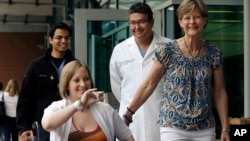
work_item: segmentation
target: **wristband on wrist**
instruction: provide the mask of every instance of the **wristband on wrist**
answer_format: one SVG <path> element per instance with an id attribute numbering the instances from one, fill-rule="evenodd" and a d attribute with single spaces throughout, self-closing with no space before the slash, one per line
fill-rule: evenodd
<path id="1" fill-rule="evenodd" d="M 130 113 L 134 114 L 136 113 L 129 108 L 128 106 L 127 109 Z"/>
<path id="2" fill-rule="evenodd" d="M 84 107 L 81 101 L 82 100 L 76 100 L 73 105 L 74 105 L 75 108 L 79 111 L 84 111 Z"/>
<path id="3" fill-rule="evenodd" d="M 123 116 L 125 120 L 126 119 L 129 123 L 132 123 L 133 122 L 132 117 L 124 114 Z"/>
<path id="4" fill-rule="evenodd" d="M 228 128 L 222 128 L 222 130 L 220 131 L 225 132 L 230 132 L 230 129 Z"/>

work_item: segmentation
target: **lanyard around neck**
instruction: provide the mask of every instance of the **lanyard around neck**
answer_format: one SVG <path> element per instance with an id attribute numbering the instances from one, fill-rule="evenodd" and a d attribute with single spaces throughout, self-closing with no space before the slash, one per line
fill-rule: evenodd
<path id="1" fill-rule="evenodd" d="M 59 80 L 60 74 L 64 66 L 65 62 L 66 59 L 64 59 L 59 67 L 56 66 L 52 60 L 51 61 L 52 65 L 53 65 L 57 72 L 57 77 Z"/>

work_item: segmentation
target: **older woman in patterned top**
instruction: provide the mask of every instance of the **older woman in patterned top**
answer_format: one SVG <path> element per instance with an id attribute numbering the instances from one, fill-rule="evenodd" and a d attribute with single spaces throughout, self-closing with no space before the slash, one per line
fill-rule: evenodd
<path id="1" fill-rule="evenodd" d="M 151 95 L 161 78 L 164 77 L 164 90 L 162 94 L 162 99 L 160 113 L 158 123 L 161 127 L 161 140 L 163 141 L 192 140 L 215 141 L 215 120 L 212 109 L 212 103 L 214 98 L 222 127 L 221 138 L 222 141 L 229 141 L 228 106 L 228 99 L 224 85 L 222 65 L 223 61 L 223 54 L 216 46 L 201 38 L 202 33 L 208 22 L 208 11 L 206 6 L 202 0 L 183 0 L 177 10 L 177 16 L 181 27 L 184 33 L 184 36 L 170 42 L 159 44 L 155 54 L 154 64 L 148 76 L 138 89 L 133 99 L 124 115 L 126 118 L 125 122 L 132 121 L 132 116 L 136 111 L 147 99 Z"/>

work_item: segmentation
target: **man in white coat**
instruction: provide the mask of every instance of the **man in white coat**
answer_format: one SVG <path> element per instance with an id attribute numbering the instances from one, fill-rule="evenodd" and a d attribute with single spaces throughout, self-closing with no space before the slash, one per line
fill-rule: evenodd
<path id="1" fill-rule="evenodd" d="M 139 86 L 148 74 L 153 63 L 154 55 L 155 50 L 157 46 L 157 43 L 170 41 L 170 39 L 159 36 L 152 31 L 154 23 L 153 14 L 151 8 L 147 4 L 139 2 L 132 5 L 128 11 L 129 15 L 129 21 L 130 29 L 133 35 L 133 36 L 127 39 L 116 46 L 113 51 L 110 61 L 110 78 L 112 91 L 114 95 L 120 103 L 119 114 L 123 119 L 125 123 L 129 126 L 136 141 L 160 141 L 160 130 L 157 124 L 160 109 L 160 105 L 162 89 L 162 83 L 159 83 L 157 88 L 152 95 L 139 110 L 135 113 L 129 109 L 127 107 L 133 98 L 135 93 Z M 134 114 L 133 118 L 121 114 L 125 113 L 125 110 L 129 110 L 130 112 Z"/>

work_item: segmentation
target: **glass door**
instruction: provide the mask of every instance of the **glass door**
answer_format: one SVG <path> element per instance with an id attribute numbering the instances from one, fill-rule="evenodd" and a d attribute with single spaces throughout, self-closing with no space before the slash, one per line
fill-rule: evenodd
<path id="1" fill-rule="evenodd" d="M 121 41 L 120 38 L 126 39 L 129 35 L 127 30 L 128 26 L 121 26 L 127 23 L 127 10 L 103 9 L 76 9 L 75 12 L 75 57 L 78 59 L 87 63 L 90 68 L 95 84 L 98 89 L 103 90 L 110 93 L 109 74 L 109 60 L 114 46 Z"/>

